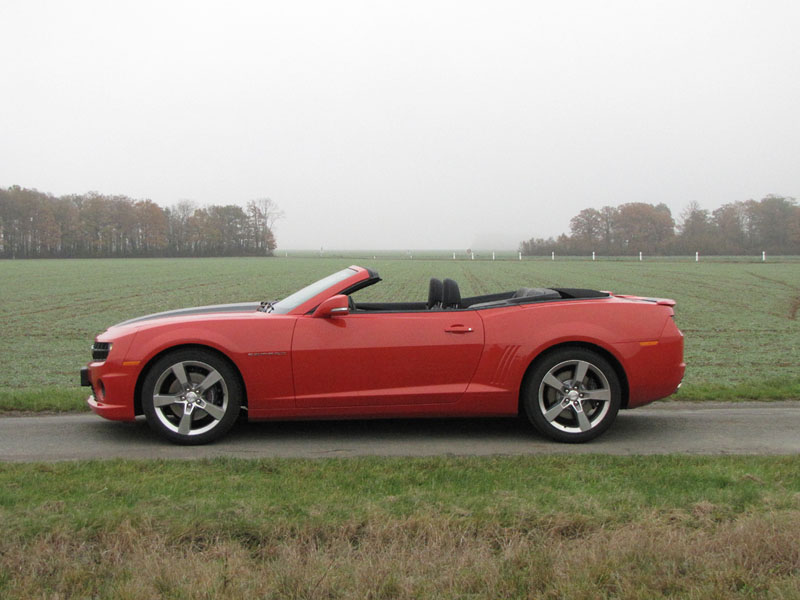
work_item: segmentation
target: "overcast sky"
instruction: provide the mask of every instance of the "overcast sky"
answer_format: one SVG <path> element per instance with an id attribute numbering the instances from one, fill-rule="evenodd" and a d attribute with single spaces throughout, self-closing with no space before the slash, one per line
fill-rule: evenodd
<path id="1" fill-rule="evenodd" d="M 0 6 L 0 186 L 22 185 L 58 195 L 92 190 L 151 199 L 166 207 L 181 199 L 226 204 L 270 196 L 287 213 L 275 231 L 280 248 L 515 248 L 522 238 L 553 236 L 568 230 L 570 218 L 583 208 L 637 201 L 667 203 L 676 219 L 691 200 L 706 208 L 772 193 L 800 197 L 800 2 L 665 1 L 505 2 L 346 2 L 1 1 Z"/>

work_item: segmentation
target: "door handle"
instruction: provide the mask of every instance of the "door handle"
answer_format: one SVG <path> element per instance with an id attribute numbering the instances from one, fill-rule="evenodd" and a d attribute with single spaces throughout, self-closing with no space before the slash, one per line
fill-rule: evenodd
<path id="1" fill-rule="evenodd" d="M 452 333 L 458 333 L 460 334 L 474 332 L 473 328 L 458 324 L 457 325 L 453 325 L 445 329 L 445 332 Z"/>

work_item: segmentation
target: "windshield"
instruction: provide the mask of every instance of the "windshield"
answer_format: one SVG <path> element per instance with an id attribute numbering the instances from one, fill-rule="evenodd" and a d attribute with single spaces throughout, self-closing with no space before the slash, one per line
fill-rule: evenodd
<path id="1" fill-rule="evenodd" d="M 278 302 L 273 303 L 273 312 L 280 314 L 285 314 L 332 286 L 345 280 L 352 276 L 356 271 L 350 268 L 346 268 L 317 281 L 303 288 Z"/>

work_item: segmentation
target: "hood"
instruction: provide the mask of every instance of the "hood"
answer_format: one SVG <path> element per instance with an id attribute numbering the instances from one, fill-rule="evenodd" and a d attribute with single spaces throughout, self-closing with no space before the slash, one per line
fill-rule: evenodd
<path id="1" fill-rule="evenodd" d="M 239 303 L 215 305 L 187 308 L 161 312 L 135 318 L 118 323 L 113 327 L 119 327 L 162 318 L 219 313 L 252 312 L 256 311 L 260 306 L 261 302 L 246 302 Z"/>

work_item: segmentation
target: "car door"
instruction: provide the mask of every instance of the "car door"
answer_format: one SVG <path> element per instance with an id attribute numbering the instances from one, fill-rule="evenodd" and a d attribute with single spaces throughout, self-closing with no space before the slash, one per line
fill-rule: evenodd
<path id="1" fill-rule="evenodd" d="M 297 406 L 306 408 L 384 405 L 412 405 L 456 402 L 464 392 L 475 371 L 483 350 L 484 336 L 482 320 L 476 311 L 426 311 L 402 313 L 356 313 L 319 319 L 309 315 L 298 318 L 292 344 L 292 359 Z"/>

